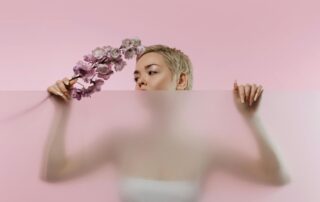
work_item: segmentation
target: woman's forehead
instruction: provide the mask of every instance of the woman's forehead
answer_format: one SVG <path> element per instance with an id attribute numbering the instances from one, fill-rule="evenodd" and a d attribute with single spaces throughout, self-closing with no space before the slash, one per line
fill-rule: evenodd
<path id="1" fill-rule="evenodd" d="M 165 62 L 163 56 L 157 53 L 153 52 L 149 53 L 147 53 L 140 58 L 137 62 L 136 64 L 136 68 L 143 68 L 148 65 L 153 64 L 158 64 L 160 66 L 164 66 L 165 64 Z"/>

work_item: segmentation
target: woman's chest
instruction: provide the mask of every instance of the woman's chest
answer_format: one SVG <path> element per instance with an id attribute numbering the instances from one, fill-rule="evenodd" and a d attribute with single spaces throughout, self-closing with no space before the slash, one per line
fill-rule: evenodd
<path id="1" fill-rule="evenodd" d="M 117 159 L 118 165 L 122 174 L 132 176 L 152 177 L 152 178 L 177 180 L 178 179 L 196 178 L 205 172 L 208 156 L 205 147 L 198 143 L 187 141 L 179 141 L 170 139 L 166 140 L 165 139 L 161 141 L 136 141 L 128 142 L 122 147 L 121 152 L 118 153 Z"/>

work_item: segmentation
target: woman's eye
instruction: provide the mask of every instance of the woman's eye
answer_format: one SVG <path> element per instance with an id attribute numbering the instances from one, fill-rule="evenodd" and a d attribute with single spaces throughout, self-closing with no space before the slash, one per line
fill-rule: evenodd
<path id="1" fill-rule="evenodd" d="M 137 82 L 138 78 L 134 78 L 134 81 Z"/>
<path id="2" fill-rule="evenodd" d="M 150 75 L 157 73 L 158 72 L 152 71 L 150 71 L 149 74 Z"/>

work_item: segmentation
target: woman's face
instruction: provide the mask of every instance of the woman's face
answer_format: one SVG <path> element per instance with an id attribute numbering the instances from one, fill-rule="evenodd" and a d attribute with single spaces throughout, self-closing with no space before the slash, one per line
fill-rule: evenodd
<path id="1" fill-rule="evenodd" d="M 177 87 L 176 79 L 166 63 L 162 55 L 154 52 L 151 52 L 144 55 L 138 60 L 136 64 L 136 68 L 134 72 L 134 79 L 136 83 L 135 90 L 166 90 L 175 91 Z"/>

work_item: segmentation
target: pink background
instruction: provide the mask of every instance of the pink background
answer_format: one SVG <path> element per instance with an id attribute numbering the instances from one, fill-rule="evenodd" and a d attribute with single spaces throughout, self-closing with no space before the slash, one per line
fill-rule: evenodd
<path id="1" fill-rule="evenodd" d="M 0 90 L 44 90 L 56 80 L 73 74 L 72 69 L 76 62 L 96 47 L 105 45 L 120 46 L 121 40 L 127 37 L 139 37 L 145 45 L 161 43 L 181 49 L 190 56 L 194 65 L 194 89 L 231 89 L 234 79 L 238 79 L 239 83 L 253 82 L 261 84 L 267 89 L 301 90 L 310 89 L 319 89 L 320 43 L 320 2 L 316 0 L 254 0 L 192 1 L 172 0 L 152 1 L 146 0 L 122 1 L 89 0 L 85 1 L 65 0 L 48 1 L 32 0 L 26 1 L 2 0 L 0 4 L 0 25 L 1 29 L 0 48 L 1 59 L 0 64 L 2 75 L 0 82 Z M 130 90 L 134 88 L 132 72 L 134 67 L 134 63 L 130 63 L 123 72 L 112 77 L 102 89 L 123 90 Z"/>
<path id="2" fill-rule="evenodd" d="M 194 90 L 231 90 L 235 78 L 240 83 L 254 83 L 263 84 L 265 91 L 262 115 L 275 134 L 271 137 L 279 142 L 287 158 L 295 181 L 286 187 L 276 188 L 246 185 L 236 180 L 223 178 L 210 182 L 204 201 L 230 201 L 230 196 L 245 201 L 320 201 L 320 196 L 318 190 L 320 179 L 317 173 L 320 167 L 317 161 L 319 150 L 319 128 L 317 124 L 320 112 L 319 93 L 308 93 L 304 91 L 319 90 L 320 59 L 320 2 L 316 0 L 260 0 L 189 1 L 175 0 L 149 1 L 145 0 L 125 1 L 104 1 L 100 0 L 82 1 L 47 1 L 33 0 L 25 1 L 8 0 L 0 2 L 0 24 L 1 28 L 0 49 L 1 58 L 0 65 L 2 76 L 0 80 L 0 91 L 43 91 L 56 80 L 73 74 L 72 69 L 76 62 L 96 47 L 106 45 L 119 46 L 123 38 L 140 37 L 144 45 L 163 44 L 181 49 L 191 58 L 194 66 Z M 67 199 L 81 201 L 111 201 L 116 199 L 113 175 L 107 172 L 102 172 L 75 183 L 48 184 L 37 181 L 40 154 L 45 138 L 42 133 L 32 134 L 35 128 L 39 127 L 45 131 L 53 112 L 48 101 L 38 112 L 19 120 L 9 127 L 0 127 L 3 138 L 1 142 L 0 201 L 10 202 L 31 201 L 55 201 Z M 0 92 L 1 104 L 1 118 L 37 103 L 46 96 L 45 92 L 30 94 L 26 92 L 15 94 Z M 123 71 L 112 76 L 103 87 L 104 90 L 132 90 L 134 86 L 132 73 L 135 63 L 131 61 Z M 24 137 L 19 134 L 23 128 L 32 136 Z M 31 99 L 20 102 L 26 95 Z M 25 126 L 20 129 L 15 126 Z"/>

